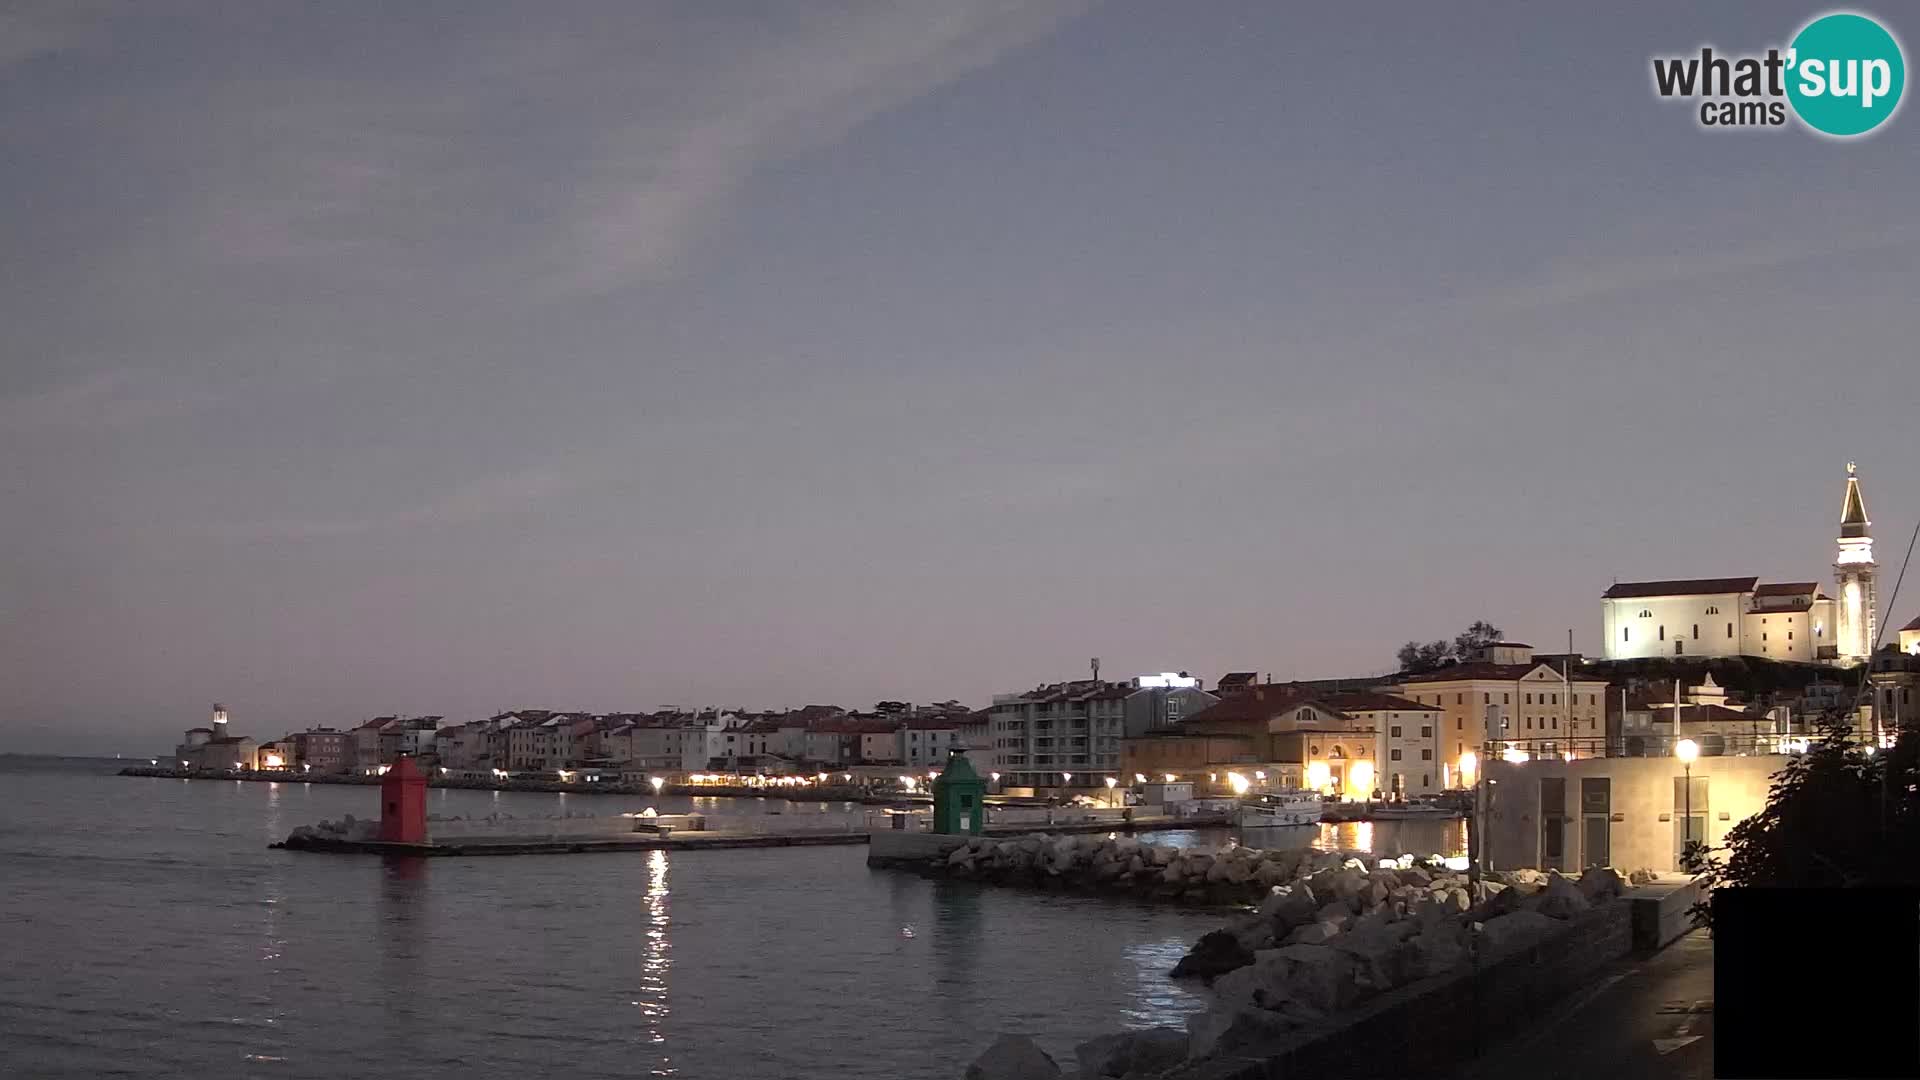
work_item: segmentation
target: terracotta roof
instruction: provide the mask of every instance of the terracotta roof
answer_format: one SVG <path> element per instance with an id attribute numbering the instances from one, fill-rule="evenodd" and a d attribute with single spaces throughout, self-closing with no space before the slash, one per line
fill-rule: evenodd
<path id="1" fill-rule="evenodd" d="M 1439 712 L 1443 711 L 1440 707 L 1416 702 L 1399 696 L 1377 692 L 1351 692 L 1331 695 L 1317 699 L 1317 704 L 1345 713 L 1381 711 L 1420 711 Z"/>
<path id="2" fill-rule="evenodd" d="M 1608 599 L 1678 595 L 1731 593 L 1753 591 L 1757 583 L 1757 576 L 1704 579 L 1684 579 L 1636 582 L 1617 582 L 1602 595 Z"/>
<path id="3" fill-rule="evenodd" d="M 899 725 L 896 721 L 855 718 L 851 717 L 830 717 L 818 721 L 808 730 L 823 734 L 888 734 L 898 730 Z"/>
<path id="4" fill-rule="evenodd" d="M 1315 701 L 1315 694 L 1309 689 L 1288 684 L 1267 684 L 1249 688 L 1245 691 L 1223 698 L 1186 718 L 1178 726 L 1184 728 L 1199 724 L 1256 721 L 1264 723 L 1273 716 Z"/>
<path id="5" fill-rule="evenodd" d="M 1916 616 L 1916 618 L 1904 626 L 1900 628 L 1902 632 L 1920 631 L 1920 616 Z"/>
<path id="6" fill-rule="evenodd" d="M 1794 583 L 1771 583 L 1759 585 L 1753 590 L 1756 596 L 1797 596 L 1818 593 L 1819 585 L 1813 582 L 1796 582 Z"/>
<path id="7" fill-rule="evenodd" d="M 914 716 L 905 719 L 902 726 L 907 729 L 918 730 L 951 730 L 968 723 L 967 715 L 943 714 Z"/>

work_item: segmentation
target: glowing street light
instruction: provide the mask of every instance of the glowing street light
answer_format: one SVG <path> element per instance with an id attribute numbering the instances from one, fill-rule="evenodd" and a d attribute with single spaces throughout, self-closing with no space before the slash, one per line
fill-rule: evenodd
<path id="1" fill-rule="evenodd" d="M 1135 782 L 1143 784 L 1147 782 L 1147 777 L 1141 773 L 1135 773 Z"/>
<path id="2" fill-rule="evenodd" d="M 1251 785 L 1248 779 L 1238 772 L 1229 772 L 1228 777 L 1229 786 L 1234 795 L 1245 795 L 1250 789 Z"/>
<path id="3" fill-rule="evenodd" d="M 1510 745 L 1503 751 L 1502 758 L 1507 762 L 1513 764 L 1520 764 L 1529 760 L 1529 754 L 1515 745 Z"/>
<path id="4" fill-rule="evenodd" d="M 1116 800 L 1115 789 L 1118 782 L 1115 777 L 1107 776 L 1104 781 L 1109 791 L 1109 796 L 1110 806 L 1116 805 Z"/>
<path id="5" fill-rule="evenodd" d="M 1069 772 L 1062 772 L 1063 780 L 1063 785 L 1070 784 L 1073 774 Z"/>
<path id="6" fill-rule="evenodd" d="M 1471 751 L 1465 751 L 1460 755 L 1458 763 L 1463 787 L 1471 787 L 1475 785 L 1479 761 L 1477 755 Z"/>
<path id="7" fill-rule="evenodd" d="M 1372 795 L 1375 772 L 1374 766 L 1368 760 L 1359 760 L 1351 766 L 1347 777 L 1350 798 L 1369 799 Z"/>
<path id="8" fill-rule="evenodd" d="M 1692 739 L 1682 739 L 1674 745 L 1674 754 L 1683 762 L 1685 791 L 1684 802 L 1683 856 L 1695 841 L 1694 834 L 1694 824 L 1691 812 L 1691 766 L 1699 753 L 1699 746 Z"/>
<path id="9" fill-rule="evenodd" d="M 656 776 L 651 778 L 649 782 L 652 787 L 656 797 L 662 792 L 666 781 L 663 777 Z"/>
<path id="10" fill-rule="evenodd" d="M 998 772 L 990 772 L 990 780 L 995 783 L 999 782 L 1001 778 L 1001 774 Z"/>
<path id="11" fill-rule="evenodd" d="M 1165 773 L 1163 776 L 1165 782 L 1170 783 L 1174 783 L 1177 779 L 1176 774 L 1170 773 Z"/>

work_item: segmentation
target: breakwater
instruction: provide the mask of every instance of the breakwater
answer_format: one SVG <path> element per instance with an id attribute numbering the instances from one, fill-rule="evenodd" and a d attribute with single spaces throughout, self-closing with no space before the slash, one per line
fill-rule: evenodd
<path id="1" fill-rule="evenodd" d="M 1203 936 L 1169 975 L 1210 983 L 1215 1003 L 1180 1028 L 1166 1027 L 1100 1036 L 1076 1047 L 1080 1079 L 1150 1075 L 1181 1080 L 1268 1080 L 1279 1075 L 1402 1077 L 1413 1060 L 1441 1069 L 1530 1018 L 1630 950 L 1666 944 L 1664 911 L 1685 909 L 1690 883 L 1632 887 L 1611 869 L 1593 869 L 1575 878 L 1529 870 L 1492 873 L 1477 882 L 1434 861 L 1371 862 L 1330 853 L 1227 851 L 1208 863 L 1190 856 L 1167 864 L 1217 877 L 1223 863 L 1282 881 L 1268 887 L 1258 906 Z M 1063 1075 L 1053 1060 L 1020 1036 L 1001 1036 L 967 1071 L 968 1078 L 1040 1080 Z"/>

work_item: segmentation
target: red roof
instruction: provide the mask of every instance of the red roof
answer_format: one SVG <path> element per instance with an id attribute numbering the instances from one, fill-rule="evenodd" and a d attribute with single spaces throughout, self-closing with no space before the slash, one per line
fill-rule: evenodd
<path id="1" fill-rule="evenodd" d="M 1416 702 L 1399 696 L 1377 692 L 1364 691 L 1335 694 L 1317 699 L 1318 704 L 1345 713 L 1383 711 L 1443 711 L 1440 707 Z"/>
<path id="2" fill-rule="evenodd" d="M 969 717 L 964 714 L 940 714 L 938 715 L 918 715 L 905 719 L 902 726 L 907 729 L 920 730 L 947 730 L 954 729 L 969 722 Z"/>
<path id="3" fill-rule="evenodd" d="M 1753 591 L 1758 581 L 1757 576 L 1704 579 L 1684 579 L 1638 582 L 1617 582 L 1602 595 L 1607 599 L 1680 595 L 1734 593 Z"/>
<path id="4" fill-rule="evenodd" d="M 1795 596 L 1810 595 L 1816 593 L 1819 587 L 1817 583 L 1806 582 L 1802 583 L 1772 583 L 1759 585 L 1754 590 L 1755 596 Z"/>
<path id="5" fill-rule="evenodd" d="M 1541 667 L 1546 667 L 1557 676 L 1559 671 L 1539 661 L 1519 664 L 1502 664 L 1480 661 L 1444 667 L 1432 672 L 1397 677 L 1401 684 L 1424 683 L 1441 683 L 1477 680 L 1514 682 Z M 1572 682 L 1606 683 L 1606 678 L 1587 672 L 1572 675 Z"/>

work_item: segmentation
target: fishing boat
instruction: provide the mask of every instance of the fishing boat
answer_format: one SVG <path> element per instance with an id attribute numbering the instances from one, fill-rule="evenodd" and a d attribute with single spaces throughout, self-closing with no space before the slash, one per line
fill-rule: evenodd
<path id="1" fill-rule="evenodd" d="M 1243 828 L 1281 827 L 1319 824 L 1323 807 L 1322 798 L 1318 793 L 1307 791 L 1286 792 L 1250 794 L 1240 798 L 1235 814 L 1235 824 Z"/>

